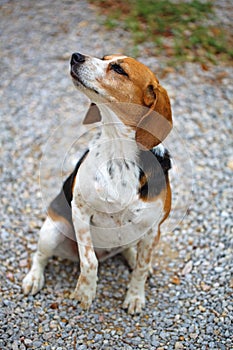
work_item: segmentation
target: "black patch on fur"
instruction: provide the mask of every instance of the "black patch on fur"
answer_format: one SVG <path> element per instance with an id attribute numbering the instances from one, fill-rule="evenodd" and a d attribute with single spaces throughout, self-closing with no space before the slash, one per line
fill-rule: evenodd
<path id="1" fill-rule="evenodd" d="M 157 153 L 156 148 L 149 151 L 140 151 L 139 158 L 140 173 L 139 178 L 140 183 L 139 192 L 140 198 L 145 200 L 149 200 L 154 198 L 159 195 L 164 188 L 165 188 L 168 181 L 168 172 L 171 168 L 171 161 L 169 152 L 165 149 L 163 156 L 162 156 Z"/>
<path id="2" fill-rule="evenodd" d="M 127 170 L 131 169 L 130 168 L 126 160 L 124 160 L 124 163 Z"/>
<path id="3" fill-rule="evenodd" d="M 66 180 L 64 181 L 63 186 L 60 192 L 55 199 L 51 202 L 50 207 L 54 212 L 68 220 L 71 224 L 72 223 L 71 204 L 72 199 L 73 197 L 72 190 L 73 184 L 79 168 L 89 151 L 90 150 L 87 150 L 80 159 L 76 165 L 74 170 Z"/>
<path id="4" fill-rule="evenodd" d="M 114 168 L 112 160 L 111 160 L 109 161 L 108 162 L 108 172 L 110 176 L 111 179 L 113 179 L 114 175 Z"/>

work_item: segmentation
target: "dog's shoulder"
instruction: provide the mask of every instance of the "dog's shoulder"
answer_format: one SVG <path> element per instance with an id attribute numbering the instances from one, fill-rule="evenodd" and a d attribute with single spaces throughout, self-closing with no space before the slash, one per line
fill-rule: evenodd
<path id="1" fill-rule="evenodd" d="M 140 175 L 139 176 L 140 183 L 139 192 L 140 198 L 143 200 L 149 201 L 156 197 L 164 190 L 167 185 L 168 179 L 168 172 L 171 168 L 171 158 L 168 150 L 161 145 L 160 145 L 148 151 L 140 151 L 139 156 Z"/>
<path id="2" fill-rule="evenodd" d="M 49 210 L 54 212 L 58 215 L 65 218 L 66 219 L 70 222 L 72 221 L 71 212 L 71 203 L 73 196 L 73 192 L 74 182 L 78 171 L 81 165 L 89 152 L 89 150 L 87 149 L 77 163 L 73 171 L 67 178 L 64 182 L 61 190 L 59 194 L 54 199 L 50 204 L 49 209 Z"/>

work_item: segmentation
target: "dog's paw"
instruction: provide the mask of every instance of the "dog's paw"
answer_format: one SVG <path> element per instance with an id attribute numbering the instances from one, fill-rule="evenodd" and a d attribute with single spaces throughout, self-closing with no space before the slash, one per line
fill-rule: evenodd
<path id="1" fill-rule="evenodd" d="M 124 309 L 128 309 L 128 313 L 133 315 L 134 314 L 140 314 L 142 310 L 142 309 L 145 305 L 145 297 L 144 293 L 143 295 L 131 293 L 130 290 L 127 293 L 123 306 Z"/>
<path id="2" fill-rule="evenodd" d="M 44 274 L 42 270 L 38 269 L 33 269 L 27 274 L 23 280 L 22 285 L 23 293 L 26 295 L 30 294 L 34 295 L 39 292 L 42 288 L 44 284 L 45 279 L 44 278 Z"/>
<path id="3" fill-rule="evenodd" d="M 83 283 L 84 278 L 80 278 L 82 276 L 80 276 L 78 282 L 76 287 L 74 291 L 71 295 L 71 298 L 79 301 L 82 308 L 86 310 L 91 306 L 93 300 L 94 300 L 96 293 L 96 283 Z"/>

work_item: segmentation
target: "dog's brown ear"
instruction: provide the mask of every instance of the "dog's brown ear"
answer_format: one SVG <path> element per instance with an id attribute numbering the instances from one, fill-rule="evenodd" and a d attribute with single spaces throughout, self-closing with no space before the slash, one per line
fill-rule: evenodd
<path id="1" fill-rule="evenodd" d="M 101 121 L 101 115 L 99 109 L 95 103 L 91 103 L 91 105 L 90 105 L 83 122 L 84 125 L 95 123 Z"/>
<path id="2" fill-rule="evenodd" d="M 136 140 L 140 147 L 147 150 L 151 149 L 163 141 L 172 129 L 172 115 L 170 101 L 166 90 L 155 80 L 153 84 L 148 85 L 145 91 L 144 96 L 144 104 L 148 107 L 148 111 L 140 120 L 137 126 L 136 131 Z"/>

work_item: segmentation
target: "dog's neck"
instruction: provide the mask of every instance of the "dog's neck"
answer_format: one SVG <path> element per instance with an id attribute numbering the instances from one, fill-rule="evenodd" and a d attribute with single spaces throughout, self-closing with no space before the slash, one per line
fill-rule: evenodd
<path id="1" fill-rule="evenodd" d="M 101 145 L 101 148 L 105 148 L 105 152 L 107 152 L 111 158 L 120 158 L 129 159 L 132 161 L 136 161 L 137 157 L 139 151 L 135 139 L 135 131 L 131 128 L 123 123 L 117 115 L 115 111 L 114 113 L 107 104 L 99 104 L 98 107 L 101 113 L 101 125 L 100 127 L 101 135 L 94 141 L 95 145 Z"/>

